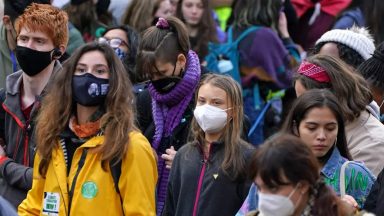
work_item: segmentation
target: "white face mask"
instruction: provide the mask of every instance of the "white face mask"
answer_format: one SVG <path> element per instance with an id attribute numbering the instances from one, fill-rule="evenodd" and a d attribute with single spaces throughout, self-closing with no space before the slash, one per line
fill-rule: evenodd
<path id="1" fill-rule="evenodd" d="M 273 216 L 277 215 L 282 216 L 292 216 L 295 210 L 295 207 L 293 203 L 290 198 L 293 195 L 297 188 L 297 185 L 294 190 L 290 193 L 288 197 L 286 196 L 275 194 L 266 194 L 259 192 L 259 207 L 260 215 L 263 216 Z"/>
<path id="2" fill-rule="evenodd" d="M 204 132 L 209 133 L 214 133 L 218 132 L 224 128 L 226 124 L 227 120 L 227 115 L 226 110 L 228 110 L 229 109 L 224 110 L 220 108 L 206 104 L 205 105 L 197 106 L 196 107 L 194 111 L 194 116 L 199 125 Z"/>

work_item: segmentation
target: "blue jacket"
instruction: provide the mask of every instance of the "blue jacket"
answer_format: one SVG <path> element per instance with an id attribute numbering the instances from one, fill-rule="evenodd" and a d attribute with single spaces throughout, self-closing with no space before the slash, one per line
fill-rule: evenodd
<path id="1" fill-rule="evenodd" d="M 363 163 L 354 161 L 346 166 L 346 176 L 345 180 L 346 190 L 346 194 L 347 194 L 355 198 L 360 207 L 362 207 L 369 193 L 372 186 L 375 181 L 375 177 L 367 167 Z M 331 156 L 321 171 L 321 174 L 324 178 L 325 183 L 331 187 L 339 196 L 340 194 L 340 171 L 342 164 L 348 160 L 342 157 L 339 151 L 335 147 Z"/>
<path id="2" fill-rule="evenodd" d="M 359 205 L 359 207 L 363 207 L 365 200 L 369 193 L 372 186 L 375 181 L 375 177 L 370 171 L 363 163 L 352 161 L 346 168 L 345 182 L 346 188 L 346 194 L 350 195 L 356 200 Z M 342 164 L 348 160 L 342 157 L 338 149 L 334 148 L 332 154 L 321 171 L 321 175 L 327 185 L 331 187 L 336 193 L 338 195 L 340 195 L 340 172 Z M 258 199 L 257 188 L 255 184 L 252 184 L 248 195 L 246 199 L 236 216 L 242 216 L 249 212 L 257 209 L 258 205 Z"/>

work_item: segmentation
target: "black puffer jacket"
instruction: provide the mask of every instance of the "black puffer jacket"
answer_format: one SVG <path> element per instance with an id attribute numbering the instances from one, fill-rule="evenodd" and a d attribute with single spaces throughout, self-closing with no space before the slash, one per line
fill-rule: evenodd
<path id="1" fill-rule="evenodd" d="M 376 180 L 376 181 L 372 187 L 364 205 L 364 209 L 377 215 L 378 216 L 384 216 L 384 169 L 383 169 Z"/>

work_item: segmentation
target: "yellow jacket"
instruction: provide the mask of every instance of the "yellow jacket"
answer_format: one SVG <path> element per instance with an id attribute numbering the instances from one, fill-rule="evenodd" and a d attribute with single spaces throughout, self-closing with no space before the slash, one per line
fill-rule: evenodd
<path id="1" fill-rule="evenodd" d="M 157 179 L 157 167 L 155 158 L 150 145 L 146 138 L 141 133 L 135 132 L 130 132 L 129 137 L 130 143 L 126 154 L 123 159 L 121 167 L 121 175 L 118 183 L 122 201 L 116 191 L 112 175 L 108 165 L 107 172 L 102 169 L 101 162 L 101 155 L 92 152 L 92 148 L 102 144 L 105 136 L 99 136 L 92 138 L 77 149 L 73 157 L 72 164 L 68 178 L 63 151 L 61 147 L 55 148 L 52 153 L 52 159 L 48 167 L 45 180 L 39 175 L 38 170 L 40 159 L 38 153 L 35 158 L 33 176 L 33 185 L 26 198 L 19 206 L 18 210 L 19 216 L 30 215 L 49 215 L 55 215 L 64 216 L 68 215 L 69 192 L 78 168 L 78 164 L 85 147 L 89 149 L 83 166 L 78 174 L 77 180 L 74 186 L 73 195 L 70 212 L 70 216 L 90 215 L 94 216 L 123 215 L 122 210 L 124 209 L 124 216 L 138 215 L 155 216 L 155 190 Z"/>

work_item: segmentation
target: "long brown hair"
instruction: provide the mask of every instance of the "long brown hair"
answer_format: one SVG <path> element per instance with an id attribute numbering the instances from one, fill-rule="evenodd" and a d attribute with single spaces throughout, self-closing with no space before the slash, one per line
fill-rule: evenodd
<path id="1" fill-rule="evenodd" d="M 347 146 L 345 126 L 342 110 L 335 95 L 326 89 L 313 89 L 306 92 L 299 97 L 295 100 L 285 121 L 281 130 L 283 132 L 298 136 L 300 137 L 299 127 L 301 123 L 307 116 L 310 111 L 315 108 L 322 108 L 324 107 L 329 108 L 334 115 L 337 121 L 338 128 L 336 140 L 336 145 L 341 155 L 349 160 L 352 160 L 352 156 L 351 156 Z M 332 149 L 328 150 L 331 151 Z"/>
<path id="2" fill-rule="evenodd" d="M 294 82 L 299 81 L 307 90 L 317 88 L 321 89 L 324 88 L 330 89 L 331 92 L 335 94 L 338 99 L 344 115 L 344 119 L 350 122 L 354 121 L 373 99 L 373 98 L 367 83 L 361 75 L 350 70 L 348 66 L 343 61 L 331 56 L 323 55 L 315 55 L 308 58 L 307 61 L 323 68 L 327 73 L 331 81 L 326 83 L 321 83 L 301 74 L 296 73 L 293 78 Z"/>
<path id="3" fill-rule="evenodd" d="M 146 78 L 151 78 L 153 72 L 155 72 L 156 65 L 156 61 L 160 61 L 164 63 L 170 63 L 175 66 L 179 54 L 183 54 L 186 58 L 190 47 L 189 40 L 187 30 L 185 26 L 178 18 L 174 17 L 168 17 L 166 19 L 169 25 L 169 28 L 160 28 L 153 26 L 144 31 L 142 37 L 141 41 L 139 45 L 139 49 L 137 59 L 136 69 L 140 74 Z"/>
<path id="4" fill-rule="evenodd" d="M 220 139 L 224 144 L 224 158 L 221 167 L 222 169 L 227 175 L 235 178 L 240 177 L 245 175 L 245 170 L 246 164 L 242 149 L 246 148 L 250 148 L 252 147 L 241 138 L 241 133 L 243 130 L 243 120 L 244 116 L 243 111 L 243 104 L 241 87 L 239 85 L 234 79 L 228 76 L 213 74 L 205 74 L 203 77 L 196 91 L 196 102 L 197 100 L 198 94 L 200 87 L 206 84 L 209 84 L 225 91 L 228 99 L 232 104 L 232 119 L 227 118 L 227 123 Z M 205 141 L 205 133 L 198 124 L 194 118 L 192 122 L 191 138 L 194 145 L 198 145 L 202 148 Z"/>
<path id="5" fill-rule="evenodd" d="M 201 57 L 205 57 L 208 53 L 208 42 L 218 42 L 216 25 L 212 14 L 212 9 L 211 9 L 209 0 L 199 0 L 202 2 L 203 6 L 203 13 L 199 24 L 198 25 L 198 40 L 196 46 L 191 48 L 199 55 L 200 59 Z M 180 1 L 177 6 L 176 12 L 176 16 L 180 19 L 187 25 L 185 21 L 184 17 L 182 13 L 182 8 L 183 0 L 180 0 Z"/>
<path id="6" fill-rule="evenodd" d="M 43 100 L 37 121 L 37 150 L 41 157 L 41 161 L 39 167 L 39 173 L 44 177 L 46 173 L 52 156 L 53 149 L 57 147 L 60 133 L 67 127 L 70 118 L 75 111 L 75 104 L 72 98 L 72 78 L 77 64 L 80 58 L 86 53 L 92 51 L 98 51 L 103 53 L 109 68 L 109 89 L 104 106 L 106 111 L 101 118 L 101 127 L 105 135 L 104 143 L 95 152 L 102 154 L 101 161 L 105 170 L 107 163 L 113 159 L 121 160 L 128 148 L 128 135 L 130 131 L 136 130 L 134 123 L 134 112 L 132 102 L 134 97 L 132 91 L 132 86 L 122 63 L 111 48 L 107 44 L 89 43 L 77 49 L 75 53 L 67 60 L 62 71 L 57 74 L 52 84 L 52 88 L 47 93 Z"/>
<path id="7" fill-rule="evenodd" d="M 124 14 L 122 19 L 122 23 L 130 26 L 134 28 L 136 31 L 141 32 L 150 27 L 154 17 L 153 18 L 153 13 L 155 6 L 155 0 L 133 0 L 127 8 Z"/>

